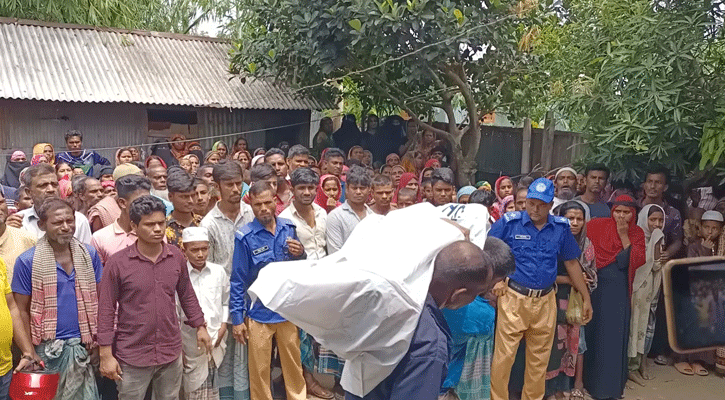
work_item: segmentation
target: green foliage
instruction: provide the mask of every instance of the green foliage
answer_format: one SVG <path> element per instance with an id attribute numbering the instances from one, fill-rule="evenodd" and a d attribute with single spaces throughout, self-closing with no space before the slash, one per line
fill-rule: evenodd
<path id="1" fill-rule="evenodd" d="M 232 0 L 0 0 L 0 16 L 54 22 L 108 27 L 151 30 L 167 32 L 187 33 L 194 32 L 200 22 L 213 18 L 221 20 L 234 17 Z"/>
<path id="2" fill-rule="evenodd" d="M 719 2 L 699 0 L 659 1 L 655 7 L 650 0 L 570 0 L 567 6 L 565 18 L 552 17 L 543 26 L 534 46 L 535 52 L 540 55 L 541 68 L 549 77 L 549 100 L 576 120 L 581 118 L 588 143 L 587 160 L 607 163 L 617 174 L 615 178 L 636 179 L 641 168 L 650 163 L 661 163 L 682 177 L 699 163 L 699 150 L 704 126 L 723 114 L 716 107 L 723 99 L 724 81 L 721 45 L 718 40 L 719 31 L 715 27 Z M 722 152 L 721 148 L 706 154 L 717 160 Z M 709 134 L 705 138 L 717 137 L 721 142 L 722 136 Z"/>

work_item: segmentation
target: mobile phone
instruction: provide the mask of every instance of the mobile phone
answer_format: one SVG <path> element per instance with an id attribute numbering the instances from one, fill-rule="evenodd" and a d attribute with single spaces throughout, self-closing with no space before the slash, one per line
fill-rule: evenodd
<path id="1" fill-rule="evenodd" d="M 719 347 L 725 346 L 725 257 L 700 257 L 668 261 L 664 268 L 663 285 L 666 311 L 669 345 L 678 353 L 687 354 L 707 350 L 713 350 Z"/>

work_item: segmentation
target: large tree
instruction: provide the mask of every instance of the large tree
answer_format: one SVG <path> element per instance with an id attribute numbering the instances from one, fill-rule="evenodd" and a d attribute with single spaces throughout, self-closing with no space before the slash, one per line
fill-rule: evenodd
<path id="1" fill-rule="evenodd" d="M 540 56 L 538 65 L 548 78 L 550 103 L 574 120 L 582 122 L 580 128 L 587 136 L 588 150 L 586 160 L 606 163 L 616 172 L 615 179 L 639 180 L 644 166 L 654 163 L 662 164 L 681 177 L 695 168 L 699 161 L 703 128 L 720 115 L 725 87 L 721 39 L 722 2 L 705 0 L 570 0 L 565 2 L 558 16 L 543 24 L 539 35 L 533 41 L 533 51 Z M 709 140 L 703 142 L 706 158 L 722 154 L 724 138 L 721 134 L 719 151 Z"/>
<path id="2" fill-rule="evenodd" d="M 481 134 L 479 120 L 484 114 L 516 102 L 526 103 L 525 89 L 534 84 L 526 66 L 532 61 L 530 54 L 519 50 L 520 41 L 526 41 L 529 20 L 538 11 L 538 2 L 533 0 L 320 0 L 313 3 L 291 0 L 238 0 L 239 8 L 246 11 L 235 31 L 238 35 L 232 61 L 233 71 L 260 77 L 279 79 L 308 95 L 330 98 L 339 94 L 338 86 L 345 78 L 354 82 L 356 94 L 371 104 L 393 105 L 405 111 L 419 124 L 445 138 L 452 144 L 460 183 L 470 182 L 474 175 Z M 442 109 L 448 117 L 447 129 L 439 129 L 426 122 L 434 106 Z M 458 125 L 453 112 L 459 105 L 469 116 Z"/>

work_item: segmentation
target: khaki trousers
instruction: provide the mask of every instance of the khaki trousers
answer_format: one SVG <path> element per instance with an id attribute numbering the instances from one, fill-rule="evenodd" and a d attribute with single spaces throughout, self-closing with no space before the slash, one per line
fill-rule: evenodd
<path id="1" fill-rule="evenodd" d="M 288 321 L 274 324 L 265 324 L 249 319 L 249 328 L 248 365 L 251 400 L 272 400 L 270 381 L 272 349 L 272 338 L 276 338 L 285 385 L 287 400 L 307 400 L 306 386 L 303 374 L 300 351 L 300 341 L 297 327 Z"/>
<path id="2" fill-rule="evenodd" d="M 541 400 L 545 394 L 546 372 L 553 343 L 557 314 L 555 290 L 540 298 L 534 298 L 525 296 L 507 288 L 505 294 L 498 299 L 494 354 L 491 369 L 491 400 L 509 400 L 508 385 L 511 372 L 520 341 L 523 337 L 526 341 L 526 356 L 525 379 L 522 396 L 522 400 Z"/>

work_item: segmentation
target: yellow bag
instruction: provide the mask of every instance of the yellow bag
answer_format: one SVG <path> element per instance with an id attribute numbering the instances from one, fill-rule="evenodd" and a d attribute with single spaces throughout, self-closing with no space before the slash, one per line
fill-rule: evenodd
<path id="1" fill-rule="evenodd" d="M 584 325 L 583 320 L 583 299 L 581 294 L 576 290 L 572 287 L 569 297 L 568 305 L 566 313 L 566 319 L 569 324 L 574 325 Z"/>

